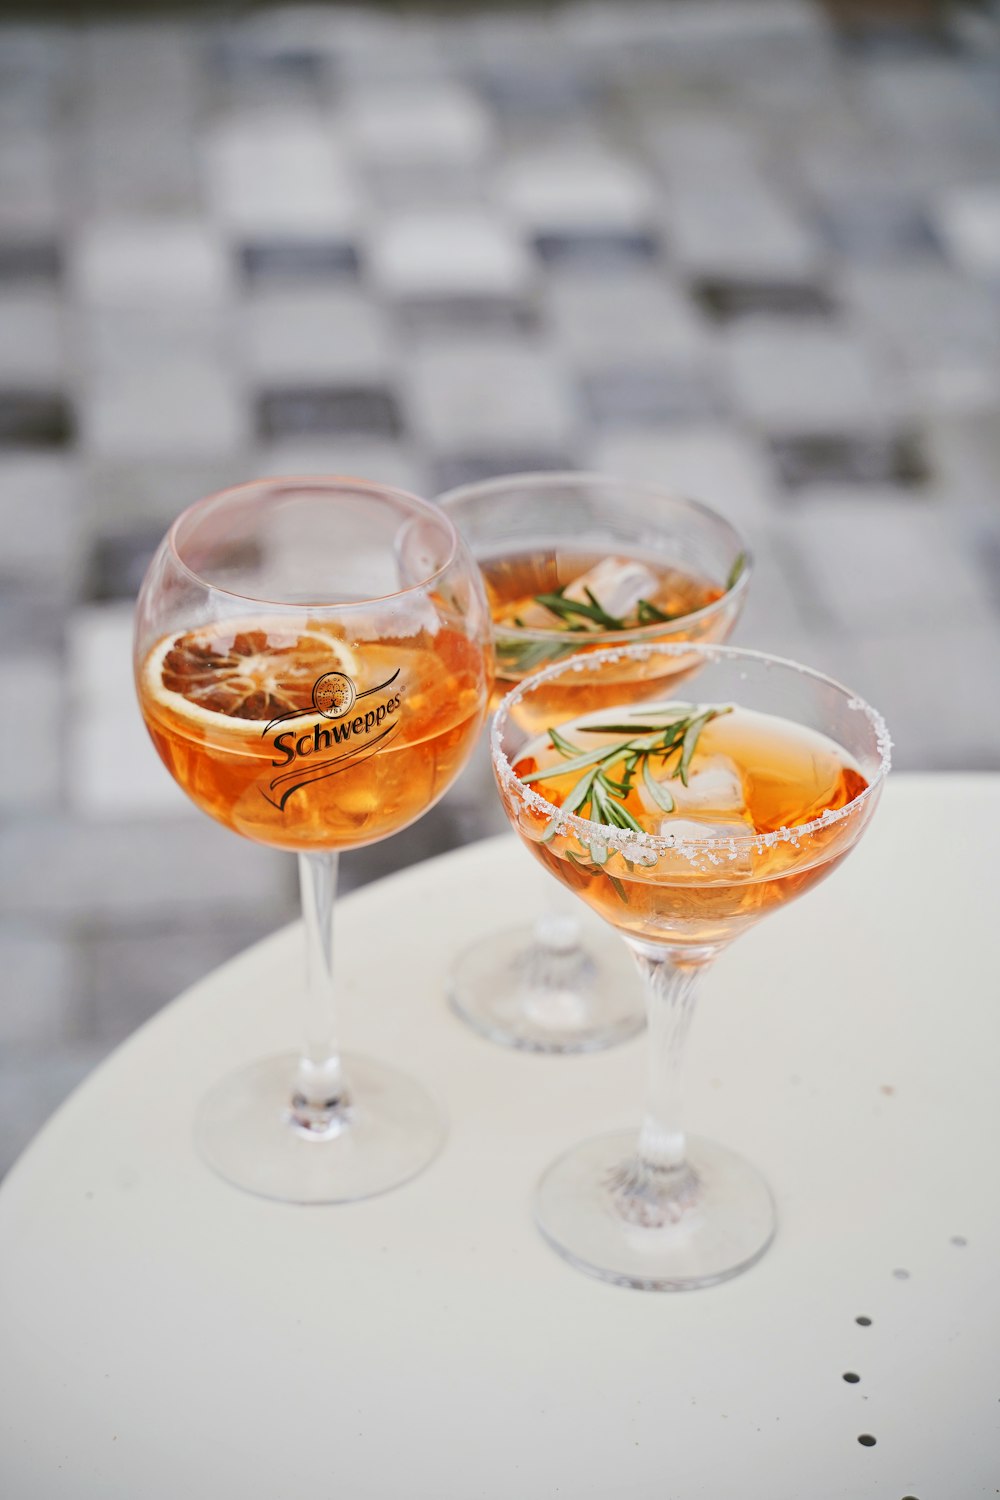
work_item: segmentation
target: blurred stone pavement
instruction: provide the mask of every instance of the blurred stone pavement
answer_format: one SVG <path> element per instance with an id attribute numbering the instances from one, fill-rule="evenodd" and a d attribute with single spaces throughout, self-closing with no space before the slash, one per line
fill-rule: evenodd
<path id="1" fill-rule="evenodd" d="M 956 8 L 929 22 L 850 26 L 799 0 L 601 0 L 542 11 L 435 19 L 350 8 L 267 10 L 228 25 L 197 20 L 0 26 L 0 697 L 5 709 L 0 781 L 0 1171 L 72 1085 L 115 1044 L 194 978 L 295 914 L 294 861 L 244 844 L 191 809 L 148 747 L 132 697 L 131 604 L 150 552 L 174 514 L 207 491 L 264 473 L 350 471 L 430 494 L 464 479 L 531 467 L 588 467 L 663 482 L 709 501 L 746 530 L 759 557 L 751 604 L 735 639 L 805 660 L 852 683 L 887 714 L 901 768 L 1000 768 L 1000 17 L 996 7 Z M 481 757 L 443 804 L 410 832 L 342 861 L 348 886 L 503 826 Z"/>

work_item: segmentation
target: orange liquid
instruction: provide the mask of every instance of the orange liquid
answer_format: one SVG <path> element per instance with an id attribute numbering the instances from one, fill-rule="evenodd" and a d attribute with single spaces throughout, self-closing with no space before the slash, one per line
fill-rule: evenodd
<path id="1" fill-rule="evenodd" d="M 432 635 L 354 643 L 356 703 L 344 713 L 330 695 L 321 700 L 328 714 L 309 707 L 269 725 L 256 712 L 245 718 L 217 713 L 192 715 L 156 689 L 157 670 L 148 666 L 163 648 L 154 648 L 138 678 L 140 703 L 146 725 L 164 763 L 192 800 L 212 817 L 237 832 L 264 844 L 295 850 L 355 848 L 379 840 L 413 822 L 446 791 L 467 759 L 484 720 L 489 690 L 488 653 L 456 631 L 444 628 Z M 228 632 L 220 628 L 219 640 L 225 644 Z"/>
<path id="2" fill-rule="evenodd" d="M 780 718 L 738 708 L 704 726 L 689 770 L 687 791 L 677 778 L 661 783 L 678 802 L 673 814 L 657 807 L 639 777 L 623 803 L 645 832 L 665 836 L 676 826 L 678 839 L 728 837 L 755 840 L 749 847 L 654 851 L 611 847 L 606 863 L 598 863 L 582 834 L 567 831 L 543 841 L 551 826 L 548 816 L 523 802 L 517 784 L 501 789 L 511 821 L 533 854 L 556 876 L 623 933 L 643 940 L 682 946 L 708 945 L 728 940 L 771 909 L 783 905 L 819 881 L 843 858 L 866 820 L 870 807 L 809 833 L 795 834 L 794 830 L 852 802 L 868 784 L 847 753 L 826 737 Z M 557 774 L 562 760 L 544 734 L 527 744 L 514 765 L 515 775 L 528 775 L 552 765 L 554 776 L 531 783 L 546 801 L 560 807 L 582 773 Z M 624 736 L 580 733 L 580 723 L 628 723 L 628 705 L 608 713 L 605 709 L 559 726 L 559 733 L 584 752 Z M 637 723 L 665 722 L 671 715 L 645 707 L 632 713 Z M 729 791 L 736 777 L 742 808 L 736 809 Z M 614 780 L 622 778 L 624 758 L 607 771 Z M 650 770 L 662 777 L 665 768 L 654 760 Z"/>
<path id="3" fill-rule="evenodd" d="M 549 549 L 479 559 L 493 620 L 496 646 L 496 682 L 494 706 L 515 683 L 534 671 L 574 654 L 594 651 L 608 645 L 607 633 L 582 617 L 574 621 L 581 628 L 570 631 L 557 616 L 539 612 L 535 597 L 568 586 L 601 562 L 607 554 Z M 654 626 L 641 626 L 635 606 L 623 618 L 626 629 L 642 629 L 643 641 L 722 640 L 728 635 L 737 611 L 720 610 L 704 621 L 689 618 L 722 598 L 724 590 L 704 579 L 646 556 L 618 550 L 614 556 L 641 563 L 656 579 L 647 596 L 648 603 L 671 618 Z M 575 688 L 565 684 L 551 689 L 544 697 L 551 723 L 574 708 Z M 591 687 L 591 700 L 611 704 L 627 696 L 621 670 L 603 670 L 600 697 L 595 699 L 596 687 Z M 548 640 L 531 638 L 517 622 L 527 616 L 532 631 L 546 630 Z M 628 674 L 644 682 L 649 675 L 632 665 Z M 674 680 L 685 673 L 679 665 Z"/>

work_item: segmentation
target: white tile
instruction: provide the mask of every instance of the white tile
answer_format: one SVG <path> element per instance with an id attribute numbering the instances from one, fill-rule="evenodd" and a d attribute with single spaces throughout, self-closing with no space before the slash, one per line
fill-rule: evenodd
<path id="1" fill-rule="evenodd" d="M 3 538 L 1 553 L 3 569 L 33 576 L 64 575 L 77 558 L 80 538 L 82 487 L 78 463 L 68 458 L 44 453 L 0 453 L 0 532 Z"/>
<path id="2" fill-rule="evenodd" d="M 45 237 L 57 231 L 65 207 L 58 189 L 57 164 L 54 136 L 46 130 L 7 128 L 0 139 L 0 220 L 9 234 L 22 235 L 26 238 Z"/>
<path id="3" fill-rule="evenodd" d="M 7 728 L 0 738 L 0 807 L 7 816 L 20 816 L 36 809 L 56 806 L 60 796 L 63 772 L 64 734 L 69 705 L 66 684 L 55 658 L 38 654 L 11 654 L 9 648 L 0 659 L 0 701 L 8 718 Z M 11 727 L 20 720 L 28 727 L 26 733 L 19 734 Z"/>
<path id="4" fill-rule="evenodd" d="M 151 304 L 126 306 L 88 306 L 81 309 L 76 323 L 78 360 L 86 372 L 113 378 L 190 360 L 219 363 L 231 358 L 233 346 L 231 308 L 226 304 L 200 306 Z"/>
<path id="5" fill-rule="evenodd" d="M 934 213 L 935 223 L 955 262 L 973 276 L 1000 277 L 1000 186 L 996 183 L 983 183 L 972 186 L 955 187 L 941 196 Z M 1000 142 L 998 142 L 998 160 L 1000 160 Z"/>
<path id="6" fill-rule="evenodd" d="M 298 475 L 345 475 L 365 479 L 420 495 L 426 493 L 426 476 L 419 458 L 408 445 L 382 439 L 342 438 L 283 440 L 259 448 L 253 465 L 254 473 L 262 477 Z"/>
<path id="7" fill-rule="evenodd" d="M 727 182 L 756 176 L 759 165 L 760 143 L 745 121 L 726 118 L 716 106 L 711 111 L 689 112 L 665 110 L 644 121 L 642 128 L 646 147 L 670 188 L 686 185 L 694 187 L 704 186 L 706 181 L 721 180 Z"/>
<path id="8" fill-rule="evenodd" d="M 67 355 L 63 310 L 55 296 L 23 291 L 0 291 L 0 383 L 15 387 L 41 387 L 65 390 L 70 378 Z"/>
<path id="9" fill-rule="evenodd" d="M 444 163 L 459 167 L 475 166 L 484 162 L 491 148 L 494 134 L 489 113 L 472 90 L 456 82 L 440 82 L 424 85 L 371 85 L 350 87 L 340 102 L 339 123 L 351 148 L 362 162 L 371 166 L 396 166 Z"/>
<path id="10" fill-rule="evenodd" d="M 716 350 L 715 332 L 686 293 L 657 273 L 637 267 L 626 275 L 614 276 L 569 271 L 549 278 L 547 308 L 550 328 L 559 349 L 578 367 L 605 369 L 619 362 L 652 361 L 673 365 L 710 361 Z"/>
<path id="11" fill-rule="evenodd" d="M 275 235 L 349 238 L 357 232 L 361 214 L 360 196 L 351 165 L 325 118 L 313 113 L 260 110 L 225 119 L 209 133 L 203 148 L 203 167 L 209 212 L 230 231 L 247 237 Z"/>
<path id="12" fill-rule="evenodd" d="M 752 420 L 770 432 L 812 435 L 832 432 L 867 431 L 884 426 L 896 416 L 890 377 L 856 336 L 818 322 L 760 317 L 742 320 L 725 331 L 722 346 L 735 401 Z"/>
<path id="13" fill-rule="evenodd" d="M 425 444 L 438 453 L 457 453 L 538 450 L 559 453 L 572 440 L 576 414 L 566 384 L 557 366 L 544 354 L 521 344 L 463 340 L 452 345 L 412 351 L 406 363 L 404 386 L 412 429 Z"/>
<path id="14" fill-rule="evenodd" d="M 244 302 L 241 325 L 247 366 L 259 384 L 334 383 L 383 383 L 390 377 L 392 350 L 386 316 L 376 304 L 356 291 L 288 290 L 261 291 Z"/>
<path id="15" fill-rule="evenodd" d="M 224 244 L 201 221 L 170 218 L 124 218 L 95 221 L 79 230 L 71 249 L 71 275 L 75 291 L 83 301 L 109 306 L 172 304 L 212 304 L 225 297 L 230 289 L 231 270 Z"/>
<path id="16" fill-rule="evenodd" d="M 497 176 L 497 198 L 514 222 L 530 233 L 567 233 L 593 231 L 633 232 L 646 230 L 653 220 L 654 198 L 651 185 L 643 171 L 629 159 L 601 149 L 555 148 L 533 150 L 509 161 Z"/>
<path id="17" fill-rule="evenodd" d="M 528 295 L 533 281 L 533 264 L 522 241 L 501 218 L 473 210 L 439 210 L 422 213 L 409 213 L 390 218 L 373 232 L 370 255 L 372 280 L 384 296 L 397 301 L 461 297 L 518 298 Z"/>
<path id="18" fill-rule="evenodd" d="M 133 678 L 133 605 L 107 604 L 78 609 L 71 618 L 67 634 L 69 698 L 69 737 L 68 750 L 69 798 L 74 811 L 86 818 L 105 818 L 139 813 L 181 815 L 191 812 L 191 805 L 161 762 L 144 727 L 138 707 Z"/>
<path id="19" fill-rule="evenodd" d="M 689 181 L 677 185 L 666 202 L 665 215 L 670 247 L 678 265 L 691 276 L 802 280 L 816 275 L 822 270 L 821 250 L 814 234 L 774 189 L 761 179 L 737 177 L 721 183 L 715 180 Z"/>
<path id="20" fill-rule="evenodd" d="M 248 415 L 245 401 L 232 372 L 218 363 L 178 359 L 162 366 L 129 372 L 115 372 L 93 379 L 82 400 L 82 426 L 85 445 L 91 456 L 113 459 L 174 457 L 179 454 L 196 458 L 230 454 L 241 447 L 248 435 Z"/>
<path id="21" fill-rule="evenodd" d="M 771 514 L 775 495 L 773 478 L 755 441 L 726 426 L 707 426 L 675 431 L 613 432 L 601 435 L 588 446 L 588 463 L 597 470 L 635 481 L 660 483 L 683 496 L 700 500 L 740 527 L 758 523 Z"/>

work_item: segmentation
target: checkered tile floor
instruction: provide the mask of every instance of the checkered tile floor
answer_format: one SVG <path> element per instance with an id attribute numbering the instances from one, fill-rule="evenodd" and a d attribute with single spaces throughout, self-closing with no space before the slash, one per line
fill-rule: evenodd
<path id="1" fill-rule="evenodd" d="M 1000 766 L 1000 144 L 998 11 L 985 6 L 920 26 L 839 31 L 820 9 L 792 0 L 606 1 L 449 21 L 332 7 L 266 11 L 226 28 L 192 21 L 0 28 L 0 509 L 2 768 L 0 1167 L 91 1064 L 186 983 L 294 912 L 292 861 L 244 846 L 191 811 L 146 744 L 131 697 L 130 604 L 151 548 L 177 510 L 213 487 L 272 472 L 354 471 L 430 494 L 462 480 L 529 467 L 583 466 L 663 481 L 709 500 L 748 531 L 761 561 L 740 641 L 798 656 L 852 682 L 887 713 L 903 768 Z M 349 884 L 501 827 L 481 762 L 416 830 L 345 860 Z"/>

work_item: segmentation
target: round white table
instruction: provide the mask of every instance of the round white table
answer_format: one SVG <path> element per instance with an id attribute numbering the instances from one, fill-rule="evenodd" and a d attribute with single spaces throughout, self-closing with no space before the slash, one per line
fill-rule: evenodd
<path id="1" fill-rule="evenodd" d="M 329 1208 L 293 1208 L 249 1197 L 217 1180 L 194 1153 L 190 1126 L 199 1096 L 229 1066 L 296 1043 L 297 929 L 283 931 L 206 978 L 127 1042 L 62 1106 L 0 1190 L 0 1493 L 11 1500 L 344 1497 L 348 1500 L 751 1500 L 972 1499 L 1000 1487 L 1000 1405 L 997 1006 L 1000 777 L 895 777 L 863 843 L 828 882 L 739 941 L 708 977 L 687 1061 L 689 1126 L 738 1147 L 765 1171 L 779 1204 L 779 1236 L 756 1268 L 717 1288 L 674 1295 L 623 1290 L 577 1273 L 545 1246 L 532 1225 L 529 1196 L 541 1168 L 573 1141 L 636 1120 L 643 1065 L 642 1039 L 597 1056 L 537 1057 L 500 1049 L 464 1028 L 445 1006 L 445 974 L 462 942 L 527 915 L 539 891 L 529 858 L 510 836 L 425 863 L 344 899 L 338 916 L 347 1043 L 418 1073 L 446 1104 L 452 1127 L 443 1155 L 417 1180 L 376 1200 Z"/>

